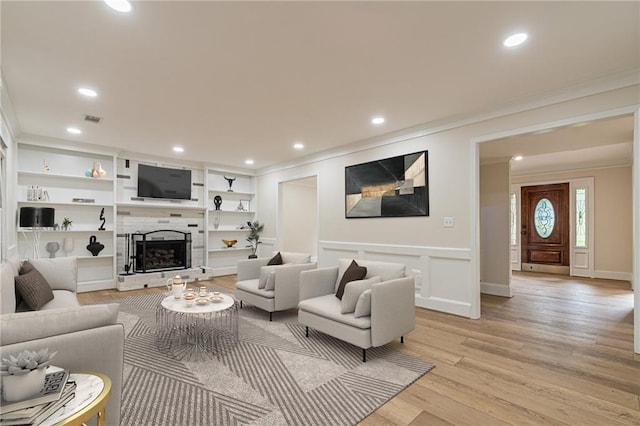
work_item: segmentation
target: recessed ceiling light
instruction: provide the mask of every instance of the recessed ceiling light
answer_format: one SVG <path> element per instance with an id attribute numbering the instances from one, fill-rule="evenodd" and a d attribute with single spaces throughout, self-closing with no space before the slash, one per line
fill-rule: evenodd
<path id="1" fill-rule="evenodd" d="M 132 6 L 130 2 L 126 0 L 104 0 L 107 5 L 113 9 L 119 12 L 127 13 L 131 11 L 132 10 Z"/>
<path id="2" fill-rule="evenodd" d="M 300 150 L 304 148 L 304 144 L 299 142 L 298 142 L 293 145 L 294 148 Z"/>
<path id="3" fill-rule="evenodd" d="M 87 88 L 79 88 L 78 91 L 81 94 L 88 97 L 95 97 L 97 96 L 97 92 L 94 90 Z"/>
<path id="4" fill-rule="evenodd" d="M 372 124 L 377 125 L 383 124 L 385 121 L 384 117 L 378 116 L 379 117 L 375 117 L 371 120 Z"/>
<path id="5" fill-rule="evenodd" d="M 506 47 L 514 47 L 519 45 L 523 43 L 527 40 L 529 34 L 525 33 L 517 33 L 508 37 L 503 41 L 503 45 Z"/>
<path id="6" fill-rule="evenodd" d="M 523 156 L 521 155 L 517 155 L 514 157 L 512 158 L 516 161 L 520 161 L 523 160 Z"/>
<path id="7" fill-rule="evenodd" d="M 180 146 L 174 146 L 173 149 L 174 152 L 178 153 L 182 153 L 184 152 L 184 148 Z"/>
<path id="8" fill-rule="evenodd" d="M 245 161 L 245 164 L 249 165 L 253 165 L 254 163 L 254 161 L 250 159 L 249 159 Z"/>
<path id="9" fill-rule="evenodd" d="M 83 132 L 80 129 L 72 127 L 69 127 L 66 129 L 68 133 L 75 134 L 80 134 Z"/>

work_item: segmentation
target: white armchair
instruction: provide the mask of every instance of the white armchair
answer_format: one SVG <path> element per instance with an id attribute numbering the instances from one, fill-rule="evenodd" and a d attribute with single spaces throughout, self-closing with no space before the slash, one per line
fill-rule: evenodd
<path id="1" fill-rule="evenodd" d="M 243 260 L 238 260 L 238 268 L 235 298 L 240 301 L 242 307 L 243 302 L 247 303 L 269 312 L 269 318 L 271 322 L 273 312 L 296 308 L 299 301 L 299 278 L 302 271 L 315 269 L 318 264 L 310 262 L 310 255 L 302 253 L 280 252 L 284 264 L 280 265 L 266 266 L 271 258 L 262 258 Z"/>
<path id="2" fill-rule="evenodd" d="M 404 336 L 415 329 L 415 290 L 414 277 L 407 276 L 405 266 L 401 264 L 374 261 L 356 260 L 357 265 L 368 268 L 364 279 L 346 284 L 342 301 L 335 296 L 338 286 L 352 259 L 340 259 L 338 267 L 316 269 L 302 272 L 300 278 L 300 302 L 298 306 L 298 315 L 299 323 L 306 326 L 306 336 L 309 337 L 309 327 L 362 348 L 363 362 L 366 362 L 366 349 L 385 345 L 399 337 L 404 343 Z"/>

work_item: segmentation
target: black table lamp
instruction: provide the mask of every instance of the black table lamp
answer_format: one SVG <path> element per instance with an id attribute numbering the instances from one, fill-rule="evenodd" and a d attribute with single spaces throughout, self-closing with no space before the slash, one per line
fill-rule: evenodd
<path id="1" fill-rule="evenodd" d="M 37 207 L 21 207 L 20 209 L 19 226 L 23 228 L 32 228 L 34 235 L 34 243 L 33 258 L 39 258 L 39 251 L 40 229 L 44 227 L 53 227 L 55 222 L 55 208 Z"/>

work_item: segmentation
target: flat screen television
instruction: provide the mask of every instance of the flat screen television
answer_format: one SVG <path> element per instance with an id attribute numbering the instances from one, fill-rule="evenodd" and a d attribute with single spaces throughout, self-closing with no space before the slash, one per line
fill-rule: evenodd
<path id="1" fill-rule="evenodd" d="M 191 170 L 167 168 L 138 164 L 138 182 L 137 191 L 138 197 L 149 198 L 170 199 L 191 200 Z"/>

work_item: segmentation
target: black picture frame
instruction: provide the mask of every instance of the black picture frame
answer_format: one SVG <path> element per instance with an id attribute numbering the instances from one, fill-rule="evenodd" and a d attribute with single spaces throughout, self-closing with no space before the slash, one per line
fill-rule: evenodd
<path id="1" fill-rule="evenodd" d="M 428 150 L 345 167 L 345 219 L 360 218 L 402 217 L 429 216 Z"/>

